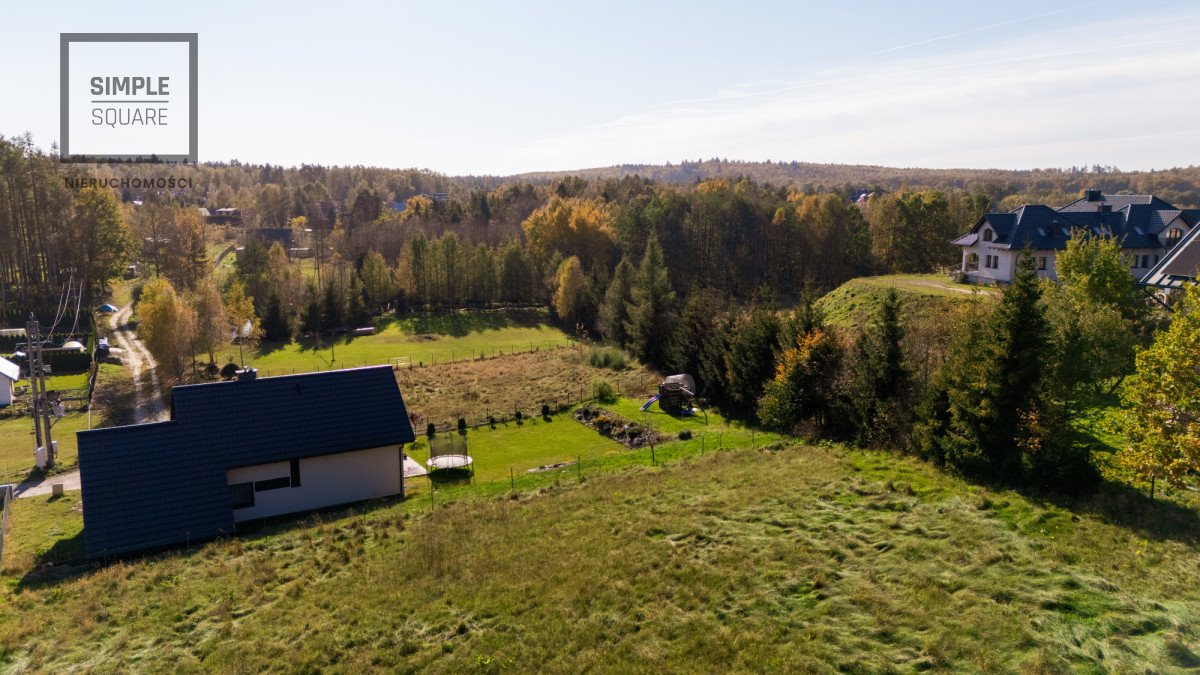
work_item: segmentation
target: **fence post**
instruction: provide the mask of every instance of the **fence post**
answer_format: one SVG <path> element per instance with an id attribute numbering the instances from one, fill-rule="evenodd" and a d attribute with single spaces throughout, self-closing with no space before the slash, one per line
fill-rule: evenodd
<path id="1" fill-rule="evenodd" d="M 510 465 L 510 489 L 515 491 L 515 478 L 513 469 Z"/>
<path id="2" fill-rule="evenodd" d="M 582 482 L 581 459 L 581 455 L 577 455 L 577 476 L 579 481 Z"/>

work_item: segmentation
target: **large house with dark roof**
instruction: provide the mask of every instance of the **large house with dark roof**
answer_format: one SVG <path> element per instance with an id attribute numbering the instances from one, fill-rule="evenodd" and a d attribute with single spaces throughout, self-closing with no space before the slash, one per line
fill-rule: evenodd
<path id="1" fill-rule="evenodd" d="M 1031 249 L 1039 275 L 1056 280 L 1055 260 L 1058 252 L 1064 250 L 1074 230 L 1119 236 L 1128 255 L 1134 276 L 1140 278 L 1161 261 L 1168 252 L 1200 223 L 1200 211 L 1181 210 L 1152 195 L 1107 195 L 1098 190 L 1088 190 L 1080 199 L 1060 208 L 1038 205 L 1025 205 L 1009 213 L 990 213 L 983 216 L 970 231 L 953 241 L 962 248 L 961 271 L 968 280 L 983 283 L 1009 283 L 1015 274 L 1018 257 L 1025 248 Z"/>
<path id="2" fill-rule="evenodd" d="M 233 381 L 173 387 L 169 421 L 78 432 L 78 446 L 84 516 L 84 539 L 88 557 L 110 556 L 234 534 L 237 522 L 404 493 L 403 445 L 415 439 L 392 369 L 385 366 L 256 379 L 252 371 L 244 371 Z"/>

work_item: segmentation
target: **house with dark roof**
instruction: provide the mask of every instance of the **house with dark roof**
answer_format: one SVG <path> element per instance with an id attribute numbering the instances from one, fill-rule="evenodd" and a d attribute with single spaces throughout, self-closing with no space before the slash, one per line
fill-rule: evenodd
<path id="1" fill-rule="evenodd" d="M 1064 250 L 1073 232 L 1080 231 L 1116 236 L 1121 239 L 1135 277 L 1141 277 L 1154 266 L 1200 222 L 1200 212 L 1181 210 L 1152 195 L 1107 195 L 1098 190 L 1087 190 L 1084 196 L 1058 209 L 1043 205 L 1026 205 L 1008 213 L 990 213 L 983 216 L 971 230 L 952 242 L 962 248 L 961 271 L 968 280 L 983 283 L 1005 283 L 1011 281 L 1016 270 L 1017 258 L 1026 247 L 1032 251 L 1039 276 L 1057 279 L 1055 264 L 1057 253 Z"/>
<path id="2" fill-rule="evenodd" d="M 242 371 L 234 381 L 173 387 L 169 421 L 77 432 L 84 517 L 84 538 L 87 555 L 93 558 L 193 542 L 235 533 L 238 522 L 404 493 L 404 444 L 415 440 L 404 402 L 390 366 L 382 366 L 257 379 L 252 371 Z"/>
<path id="3" fill-rule="evenodd" d="M 1194 283 L 1200 278 L 1200 235 L 1200 227 L 1191 230 L 1155 265 L 1141 278 L 1141 284 L 1168 291 L 1182 288 L 1185 284 Z M 1199 217 L 1200 212 L 1192 212 Z"/>

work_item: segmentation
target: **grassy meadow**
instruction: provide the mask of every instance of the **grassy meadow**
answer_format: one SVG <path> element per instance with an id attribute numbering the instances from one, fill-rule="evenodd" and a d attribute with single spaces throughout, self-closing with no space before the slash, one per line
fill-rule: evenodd
<path id="1" fill-rule="evenodd" d="M 645 392 L 654 390 L 661 378 L 656 374 L 631 363 L 617 369 L 594 366 L 590 359 L 596 350 L 578 346 L 568 349 L 508 354 L 501 357 L 401 368 L 395 372 L 408 409 L 417 412 L 440 426 L 454 423 L 460 416 L 472 424 L 484 422 L 489 414 L 497 418 L 511 417 L 517 409 L 527 416 L 538 413 L 542 404 L 547 403 L 553 408 L 591 396 L 593 382 L 604 380 L 623 392 Z"/>
<path id="2" fill-rule="evenodd" d="M 996 297 L 996 290 L 985 286 L 956 283 L 941 274 L 903 274 L 858 278 L 850 280 L 819 299 L 816 306 L 824 312 L 827 321 L 832 325 L 844 327 L 860 326 L 871 319 L 888 291 L 894 288 L 900 296 L 902 312 L 908 320 L 938 320 L 947 318 L 962 302 L 974 299 L 989 300 Z"/>
<path id="3" fill-rule="evenodd" d="M 378 321 L 376 334 L 369 336 L 326 336 L 322 338 L 304 338 L 288 343 L 264 342 L 246 357 L 247 364 L 257 368 L 266 376 L 390 363 L 394 358 L 404 358 L 414 365 L 439 363 L 520 352 L 539 352 L 572 345 L 574 340 L 550 324 L 545 310 L 486 310 L 453 312 L 442 314 L 418 316 L 400 319 L 389 317 Z M 236 361 L 236 351 L 225 355 Z"/>
<path id="4" fill-rule="evenodd" d="M 906 457 L 828 447 L 776 446 L 774 450 L 705 453 L 650 467 L 643 462 L 620 470 L 523 476 L 516 493 L 478 476 L 475 495 L 430 508 L 422 498 L 313 515 L 236 539 L 74 573 L 13 577 L 0 616 L 0 657 L 9 669 L 123 668 L 173 671 L 238 670 L 616 671 L 805 670 L 961 670 L 995 672 L 1177 670 L 1200 666 L 1200 590 L 1196 585 L 1197 512 L 1125 496 L 1118 509 L 1099 503 L 1060 505 L 966 483 Z M 45 502 L 15 511 L 18 521 L 48 504 L 59 514 L 72 514 L 71 501 Z M 72 526 L 52 515 L 36 527 L 69 534 Z"/>

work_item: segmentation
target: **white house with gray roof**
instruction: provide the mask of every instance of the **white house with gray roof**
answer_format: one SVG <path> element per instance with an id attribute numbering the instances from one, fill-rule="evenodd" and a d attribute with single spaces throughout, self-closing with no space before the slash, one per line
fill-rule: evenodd
<path id="1" fill-rule="evenodd" d="M 1062 207 L 1054 208 L 1043 205 L 1026 205 L 1008 213 L 990 213 L 983 216 L 970 231 L 953 241 L 962 248 L 961 270 L 967 280 L 979 283 L 1008 283 L 1014 277 L 1018 257 L 1025 248 L 1031 249 L 1039 276 L 1057 279 L 1055 264 L 1057 253 L 1064 250 L 1074 230 L 1117 236 L 1122 240 L 1134 276 L 1141 279 L 1153 267 L 1200 222 L 1200 211 L 1181 210 L 1152 195 L 1107 195 L 1098 190 L 1087 190 L 1081 198 Z"/>

